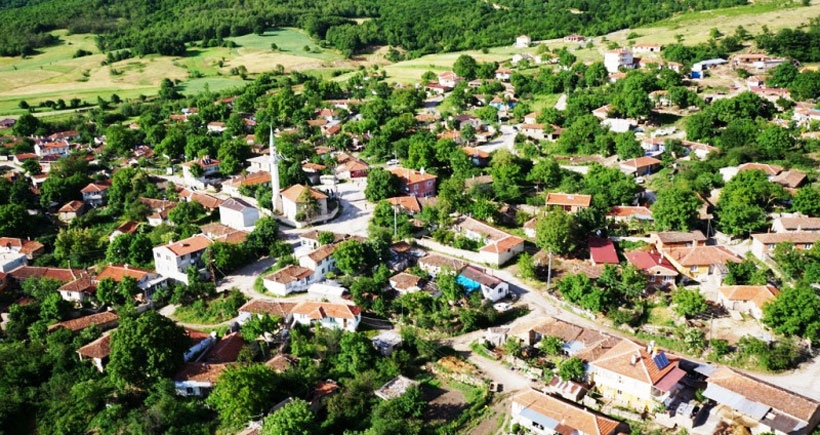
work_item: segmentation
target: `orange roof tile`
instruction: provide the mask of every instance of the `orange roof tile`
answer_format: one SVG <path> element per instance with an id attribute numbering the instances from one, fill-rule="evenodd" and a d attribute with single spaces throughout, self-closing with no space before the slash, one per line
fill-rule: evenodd
<path id="1" fill-rule="evenodd" d="M 291 313 L 306 315 L 312 319 L 337 318 L 356 319 L 361 313 L 361 308 L 354 305 L 349 305 L 318 302 L 311 302 L 305 301 L 297 304 L 293 309 Z"/>
<path id="2" fill-rule="evenodd" d="M 63 213 L 79 212 L 84 206 L 84 203 L 76 200 L 72 200 L 61 207 L 57 212 Z"/>
<path id="3" fill-rule="evenodd" d="M 689 247 L 669 248 L 665 249 L 664 254 L 669 258 L 684 267 L 696 266 L 723 265 L 729 262 L 740 263 L 741 259 L 736 255 L 724 247 L 720 246 L 697 246 L 695 247 Z"/>
<path id="4" fill-rule="evenodd" d="M 623 339 L 611 349 L 600 357 L 589 364 L 636 380 L 648 384 L 653 385 L 657 384 L 660 380 L 679 365 L 680 358 L 667 353 L 666 356 L 670 363 L 660 370 L 653 360 L 652 355 L 647 352 L 645 347 L 630 340 Z M 632 365 L 633 355 L 640 355 L 635 364 Z"/>
<path id="5" fill-rule="evenodd" d="M 121 281 L 126 277 L 130 277 L 138 281 L 153 273 L 152 271 L 141 269 L 126 265 L 107 265 L 97 275 L 95 279 L 98 281 L 108 278 L 112 279 L 117 282 Z"/>
<path id="6" fill-rule="evenodd" d="M 525 243 L 525 240 L 519 237 L 512 235 L 499 240 L 488 244 L 479 249 L 481 252 L 504 253 L 517 246 Z"/>
<path id="7" fill-rule="evenodd" d="M 551 192 L 547 194 L 546 205 L 572 206 L 589 207 L 592 199 L 591 195 L 557 193 Z"/>
<path id="8" fill-rule="evenodd" d="M 411 213 L 419 213 L 421 210 L 421 206 L 417 198 L 413 196 L 401 196 L 399 197 L 388 198 L 387 200 L 391 205 L 400 207 Z"/>
<path id="9" fill-rule="evenodd" d="M 218 364 L 211 364 L 203 362 L 189 362 L 184 364 L 182 368 L 174 377 L 174 381 L 184 381 L 207 382 L 213 384 L 215 384 L 219 376 L 227 369 L 233 365 L 229 363 Z"/>
<path id="10" fill-rule="evenodd" d="M 59 328 L 64 328 L 73 332 L 77 332 L 93 325 L 96 325 L 102 328 L 118 323 L 118 315 L 110 311 L 105 311 L 103 312 L 74 319 L 54 324 L 48 327 L 48 331 L 52 331 Z"/>
<path id="11" fill-rule="evenodd" d="M 258 299 L 254 299 L 249 301 L 239 308 L 237 312 L 246 312 L 258 314 L 269 314 L 273 316 L 277 316 L 283 318 L 289 316 L 292 310 L 297 304 L 293 302 L 287 302 L 271 301 Z"/>
<path id="12" fill-rule="evenodd" d="M 211 244 L 211 241 L 205 236 L 200 233 L 189 238 L 165 245 L 163 245 L 177 256 L 181 256 L 204 250 Z"/>
<path id="13" fill-rule="evenodd" d="M 323 199 L 327 199 L 327 195 L 313 188 L 304 186 L 300 184 L 296 184 L 288 188 L 281 192 L 281 197 L 286 198 L 292 202 L 296 203 L 305 190 L 305 189 L 309 189 L 311 194 L 315 199 L 319 200 Z"/>
<path id="14" fill-rule="evenodd" d="M 559 425 L 554 429 L 561 433 L 582 433 L 588 435 L 608 435 L 615 434 L 620 423 L 604 416 L 595 414 L 576 405 L 534 390 L 528 390 L 515 396 L 512 400 L 520 406 L 556 421 Z"/>
<path id="15" fill-rule="evenodd" d="M 84 357 L 102 359 L 108 357 L 110 353 L 110 346 L 111 334 L 104 334 L 104 335 L 82 347 L 78 349 L 78 353 Z"/>
<path id="16" fill-rule="evenodd" d="M 279 283 L 285 284 L 306 278 L 313 274 L 313 270 L 296 265 L 289 265 L 275 272 L 264 277 L 263 279 Z"/>
<path id="17" fill-rule="evenodd" d="M 780 292 L 773 285 L 736 285 L 734 286 L 723 286 L 718 289 L 721 294 L 729 301 L 747 301 L 752 302 L 757 307 L 762 309 L 765 304 L 775 299 Z"/>
<path id="18" fill-rule="evenodd" d="M 434 175 L 413 170 L 412 169 L 396 167 L 389 170 L 392 173 L 403 180 L 407 184 L 415 184 L 437 179 L 438 178 Z"/>

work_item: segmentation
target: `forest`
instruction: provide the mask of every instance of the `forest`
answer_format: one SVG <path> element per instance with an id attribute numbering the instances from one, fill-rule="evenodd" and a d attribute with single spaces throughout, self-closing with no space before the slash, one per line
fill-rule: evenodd
<path id="1" fill-rule="evenodd" d="M 746 0 L 658 0 L 590 2 L 583 0 L 558 0 L 547 2 L 527 0 L 506 0 L 493 4 L 468 0 L 421 0 L 410 2 L 398 0 L 285 0 L 270 2 L 260 0 L 204 1 L 135 0 L 120 2 L 108 0 L 41 0 L 25 3 L 18 0 L 0 0 L 0 21 L 13 24 L 0 35 L 0 56 L 32 55 L 39 48 L 60 43 L 50 32 L 65 28 L 72 33 L 93 33 L 98 35 L 98 47 L 104 51 L 130 48 L 138 55 L 154 53 L 169 55 L 184 55 L 186 43 L 219 44 L 223 38 L 261 32 L 268 28 L 286 26 L 298 27 L 349 56 L 375 45 L 392 45 L 409 51 L 411 57 L 437 52 L 482 48 L 510 44 L 518 34 L 528 34 L 537 40 L 558 37 L 572 33 L 599 35 L 623 28 L 651 23 L 684 11 L 708 9 L 746 4 Z M 353 18 L 372 18 L 358 24 Z"/>

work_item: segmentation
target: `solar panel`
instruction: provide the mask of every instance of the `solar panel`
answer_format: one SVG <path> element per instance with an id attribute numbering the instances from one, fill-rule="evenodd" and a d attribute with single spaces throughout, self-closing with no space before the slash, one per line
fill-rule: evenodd
<path id="1" fill-rule="evenodd" d="M 670 364 L 670 363 L 664 352 L 660 351 L 654 358 L 653 356 L 653 361 L 658 369 L 658 370 L 662 370 Z"/>

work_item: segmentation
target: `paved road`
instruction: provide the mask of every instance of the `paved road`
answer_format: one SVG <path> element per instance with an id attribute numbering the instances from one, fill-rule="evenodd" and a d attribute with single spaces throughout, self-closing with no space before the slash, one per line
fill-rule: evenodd
<path id="1" fill-rule="evenodd" d="M 512 126 L 504 124 L 500 126 L 499 130 L 501 134 L 501 136 L 484 145 L 477 146 L 481 151 L 492 152 L 501 148 L 505 148 L 512 152 L 514 149 L 514 144 L 515 136 L 519 133 Z"/>

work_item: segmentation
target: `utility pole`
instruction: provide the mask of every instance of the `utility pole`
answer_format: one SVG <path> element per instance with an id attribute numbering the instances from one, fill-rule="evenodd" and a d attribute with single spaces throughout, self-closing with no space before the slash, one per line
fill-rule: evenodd
<path id="1" fill-rule="evenodd" d="M 394 237 L 397 236 L 397 211 L 398 207 L 394 205 L 393 207 L 394 215 Z"/>
<path id="2" fill-rule="evenodd" d="M 547 286 L 547 290 L 549 291 L 551 283 L 552 265 L 552 253 L 550 250 L 548 253 L 548 273 Z"/>

